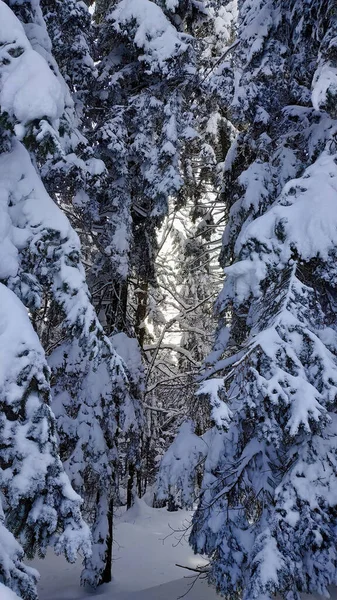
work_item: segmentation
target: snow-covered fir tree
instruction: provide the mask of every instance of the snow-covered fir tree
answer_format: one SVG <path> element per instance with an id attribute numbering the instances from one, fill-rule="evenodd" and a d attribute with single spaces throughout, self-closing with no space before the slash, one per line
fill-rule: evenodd
<path id="1" fill-rule="evenodd" d="M 21 543 L 27 556 L 45 556 L 48 545 L 52 545 L 57 553 L 64 553 L 69 561 L 74 562 L 80 550 L 86 556 L 90 556 L 90 537 L 88 528 L 83 522 L 80 510 L 81 498 L 73 491 L 58 454 L 55 420 L 50 408 L 49 370 L 43 350 L 29 320 L 26 309 L 14 293 L 1 283 L 0 287 L 1 299 L 0 319 L 1 323 L 1 371 L 0 378 L 1 400 L 1 462 L 0 489 L 5 502 L 5 515 L 1 514 L 1 535 L 2 555 L 0 572 L 4 582 L 17 592 L 25 600 L 37 599 L 35 584 L 37 574 L 21 565 L 23 553 L 6 528 L 10 530 Z M 5 558 L 8 553 L 8 564 Z"/>
<path id="2" fill-rule="evenodd" d="M 48 162 L 59 155 L 65 162 L 67 145 L 63 143 L 64 135 L 60 130 L 64 119 L 73 127 L 74 104 L 68 89 L 49 50 L 50 44 L 39 3 L 12 4 L 19 18 L 1 1 L 0 31 L 2 47 L 0 103 L 1 113 L 1 144 L 0 171 L 3 220 L 1 251 L 2 264 L 1 281 L 15 293 L 29 310 L 35 327 L 46 349 L 51 352 L 52 380 L 58 417 L 61 453 L 75 489 L 83 494 L 86 516 L 92 526 L 93 554 L 89 561 L 88 531 L 81 520 L 79 511 L 80 499 L 74 492 L 67 514 L 65 506 L 60 508 L 67 517 L 67 530 L 62 538 L 62 526 L 49 510 L 49 516 L 60 533 L 57 537 L 51 525 L 49 534 L 37 531 L 35 540 L 27 519 L 24 546 L 32 555 L 37 548 L 43 554 L 50 537 L 58 551 L 64 551 L 69 559 L 74 560 L 76 551 L 76 535 L 71 547 L 71 532 L 77 527 L 77 548 L 83 547 L 85 561 L 85 580 L 94 585 L 111 578 L 112 518 L 112 501 L 118 494 L 118 461 L 117 438 L 119 433 L 136 430 L 140 419 L 139 406 L 133 397 L 125 366 L 105 336 L 91 304 L 82 264 L 79 239 L 66 217 L 51 199 L 38 176 L 49 170 Z M 67 479 L 54 449 L 54 463 L 55 478 L 64 479 L 63 486 L 65 495 Z M 47 482 L 51 491 L 50 503 L 61 503 L 62 497 L 56 486 Z M 44 414 L 39 415 L 36 405 L 30 407 L 37 428 Z M 20 534 L 21 521 L 12 519 L 9 524 L 16 534 Z M 64 187 L 65 198 L 55 193 L 55 199 L 65 205 L 70 188 Z M 8 523 L 12 513 L 10 503 L 5 512 Z M 44 382 L 44 400 L 48 395 L 48 383 Z M 94 502 L 90 486 L 96 484 Z M 72 140 L 71 127 L 65 134 Z M 42 419 L 41 427 L 48 432 Z"/>
<path id="3" fill-rule="evenodd" d="M 5 512 L 5 525 L 19 537 L 27 553 L 32 555 L 37 551 L 45 555 L 47 544 L 53 544 L 58 552 L 64 552 L 69 560 L 75 561 L 77 550 L 81 549 L 87 557 L 90 547 L 89 534 L 80 514 L 80 499 L 71 488 L 58 456 L 54 418 L 48 405 L 50 399 L 49 372 L 43 351 L 33 330 L 22 302 L 32 311 L 40 304 L 43 285 L 54 277 L 53 291 L 56 295 L 62 278 L 66 271 L 62 269 L 62 257 L 51 256 L 57 245 L 57 238 L 65 237 L 65 246 L 70 225 L 47 195 L 30 160 L 29 155 L 17 138 L 23 138 L 33 121 L 46 117 L 53 124 L 62 109 L 62 98 L 58 82 L 43 58 L 33 50 L 26 36 L 22 25 L 8 6 L 1 2 L 0 36 L 1 40 L 1 88 L 0 99 L 1 117 L 0 142 L 1 146 L 0 165 L 1 195 L 1 264 L 2 300 L 1 381 L 3 409 L 1 413 L 2 465 L 1 490 L 6 501 Z M 51 269 L 46 269 L 49 258 Z M 70 255 L 73 248 L 67 248 Z M 8 287 L 16 293 L 17 299 Z"/>
<path id="4" fill-rule="evenodd" d="M 44 353 L 20 299 L 31 309 L 38 307 L 41 296 L 41 287 L 48 274 L 43 263 L 47 253 L 48 226 L 53 218 L 47 196 L 25 149 L 15 137 L 24 138 L 34 120 L 46 117 L 52 124 L 58 117 L 63 103 L 59 85 L 44 59 L 31 47 L 21 24 L 8 7 L 1 1 L 0 35 L 2 47 L 0 104 L 1 108 L 1 150 L 0 163 L 2 228 L 1 233 L 1 380 L 2 400 L 1 421 L 1 492 L 5 501 L 1 542 L 3 551 L 1 575 L 3 582 L 27 599 L 36 598 L 36 574 L 22 566 L 22 551 L 6 527 L 20 540 L 26 553 L 31 556 L 36 552 L 45 555 L 47 546 L 52 544 L 57 552 L 64 552 L 69 560 L 74 561 L 79 550 L 87 557 L 90 553 L 90 536 L 80 514 L 81 499 L 72 489 L 59 458 L 54 419 L 49 406 L 50 397 L 49 372 Z M 39 254 L 39 266 L 35 263 Z M 55 240 L 57 231 L 53 226 Z M 18 299 L 8 287 L 16 292 Z"/>
<path id="5" fill-rule="evenodd" d="M 185 420 L 181 425 L 178 433 L 167 451 L 164 455 L 161 462 L 156 485 L 156 497 L 159 501 L 163 500 L 168 502 L 169 509 L 177 506 L 181 506 L 192 510 L 196 495 L 196 478 L 199 465 L 202 463 L 207 454 L 207 444 L 202 437 L 195 434 L 193 422 Z"/>
<path id="6" fill-rule="evenodd" d="M 154 260 L 157 228 L 167 213 L 169 196 L 176 196 L 182 184 L 178 166 L 179 145 L 177 123 L 184 111 L 184 130 L 188 122 L 188 116 L 181 106 L 181 95 L 177 84 L 189 75 L 188 70 L 192 48 L 183 35 L 178 33 L 158 5 L 148 0 L 126 0 L 111 3 L 99 28 L 99 73 L 97 89 L 97 113 L 94 118 L 98 124 L 96 137 L 109 174 L 109 183 L 99 202 L 100 224 L 100 244 L 103 251 L 98 257 L 95 280 L 94 296 L 96 304 L 102 309 L 109 330 L 118 329 L 130 330 L 126 312 L 128 293 L 128 279 L 131 273 L 136 280 L 138 305 L 132 319 L 138 338 L 142 346 L 142 326 L 149 282 L 154 279 Z"/>
<path id="7" fill-rule="evenodd" d="M 193 523 L 191 542 L 195 550 L 210 555 L 209 579 L 226 598 L 270 598 L 277 594 L 285 598 L 299 598 L 300 592 L 327 594 L 327 587 L 337 581 L 335 532 L 336 524 L 336 388 L 337 380 L 335 282 L 336 208 L 336 115 L 333 107 L 337 89 L 335 69 L 336 20 L 331 2 L 285 2 L 239 2 L 238 36 L 232 62 L 223 69 L 222 76 L 230 80 L 230 70 L 235 69 L 231 116 L 241 132 L 229 152 L 224 167 L 225 180 L 224 194 L 229 204 L 228 224 L 224 236 L 222 259 L 226 274 L 225 286 L 218 301 L 219 323 L 217 344 L 205 376 L 205 390 L 218 380 L 206 377 L 217 374 L 219 378 L 218 417 L 227 420 L 225 431 L 215 437 L 206 461 L 201 499 Z"/>
<path id="8" fill-rule="evenodd" d="M 87 340 L 82 336 L 76 341 L 65 342 L 54 351 L 50 358 L 50 363 L 56 379 L 53 408 L 56 414 L 61 444 L 61 457 L 75 489 L 79 491 L 85 500 L 84 509 L 86 517 L 92 525 L 93 545 L 93 554 L 85 563 L 85 568 L 82 575 L 82 581 L 95 587 L 111 580 L 113 509 L 114 505 L 119 503 L 119 455 L 120 439 L 124 435 L 135 436 L 134 445 L 138 441 L 141 418 L 140 407 L 133 395 L 125 364 L 115 351 L 97 323 L 92 322 L 96 329 L 90 332 Z"/>

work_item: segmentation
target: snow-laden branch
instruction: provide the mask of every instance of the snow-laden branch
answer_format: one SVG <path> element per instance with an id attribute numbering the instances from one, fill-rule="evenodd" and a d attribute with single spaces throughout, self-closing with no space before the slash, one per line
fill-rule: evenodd
<path id="1" fill-rule="evenodd" d="M 171 350 L 178 353 L 183 355 L 186 358 L 193 364 L 198 367 L 199 363 L 198 362 L 194 360 L 190 352 L 184 348 L 175 344 L 165 342 L 165 343 L 160 345 L 160 350 L 165 349 Z M 150 345 L 144 346 L 144 351 L 148 351 L 157 349 L 157 345 L 155 343 L 154 345 Z"/>

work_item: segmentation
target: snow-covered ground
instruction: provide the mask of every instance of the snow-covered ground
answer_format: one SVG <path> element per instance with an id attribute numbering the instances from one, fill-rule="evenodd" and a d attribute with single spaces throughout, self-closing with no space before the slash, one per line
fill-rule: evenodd
<path id="1" fill-rule="evenodd" d="M 40 600 L 87 600 L 91 598 L 102 600 L 175 600 L 186 593 L 194 580 L 193 572 L 184 570 L 176 566 L 176 563 L 194 568 L 205 563 L 201 557 L 193 554 L 183 533 L 191 518 L 191 513 L 184 511 L 170 513 L 163 509 L 153 509 L 142 500 L 138 500 L 131 510 L 116 516 L 113 575 L 115 580 L 95 593 L 85 590 L 79 586 L 81 563 L 70 565 L 62 558 L 50 553 L 45 560 L 36 560 L 32 563 L 39 571 L 41 575 L 39 587 Z M 187 596 L 187 600 L 214 600 L 219 598 L 212 589 L 207 586 L 205 582 L 198 580 Z"/>
<path id="2" fill-rule="evenodd" d="M 186 571 L 176 566 L 176 563 L 194 568 L 206 564 L 202 557 L 194 555 L 188 545 L 187 536 L 184 532 L 191 519 L 191 513 L 187 511 L 179 511 L 171 514 L 164 509 L 153 509 L 142 500 L 137 500 L 135 506 L 127 512 L 121 512 L 115 518 L 115 535 L 113 572 L 114 578 L 112 583 L 101 588 L 95 592 L 83 589 L 79 584 L 81 569 L 81 561 L 73 565 L 67 563 L 63 557 L 57 557 L 51 552 L 45 560 L 35 560 L 32 564 L 40 571 L 39 600 L 176 600 L 185 595 L 186 600 L 220 600 L 215 591 L 200 579 L 191 587 L 195 578 L 192 571 Z M 337 600 L 337 593 L 332 589 L 331 600 Z M 313 600 L 312 596 L 302 595 L 302 600 Z"/>

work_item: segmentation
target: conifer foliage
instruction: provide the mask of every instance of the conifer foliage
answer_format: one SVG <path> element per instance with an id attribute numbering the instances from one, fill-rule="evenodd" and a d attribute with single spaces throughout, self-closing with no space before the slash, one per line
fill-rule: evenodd
<path id="1" fill-rule="evenodd" d="M 155 459 L 179 427 L 178 435 L 163 458 L 158 478 L 157 501 L 173 500 L 190 509 L 198 500 L 190 539 L 194 550 L 210 556 L 209 580 L 226 599 L 266 600 L 278 594 L 287 600 L 299 600 L 300 592 L 328 594 L 328 585 L 337 584 L 337 414 L 336 248 L 337 244 L 337 20 L 335 0 L 97 0 L 92 17 L 84 3 L 76 0 L 0 0 L 0 588 L 8 587 L 24 600 L 36 600 L 37 573 L 24 565 L 24 556 L 45 555 L 48 545 L 74 562 L 79 551 L 85 557 L 82 581 L 95 587 L 111 580 L 114 505 L 133 500 L 153 478 Z M 213 347 L 211 302 L 218 285 L 213 266 L 219 228 L 226 222 L 220 253 L 226 279 L 216 305 L 218 324 Z M 197 394 L 195 375 L 205 357 Z M 141 401 L 146 398 L 146 422 Z"/>
<path id="2" fill-rule="evenodd" d="M 225 267 L 226 281 L 218 302 L 219 323 L 218 348 L 224 348 L 210 371 L 221 373 L 227 406 L 231 412 L 231 420 L 206 466 L 201 500 L 194 518 L 191 542 L 195 550 L 209 554 L 211 561 L 209 579 L 226 598 L 270 598 L 279 593 L 285 598 L 299 598 L 299 592 L 327 594 L 327 586 L 336 583 L 336 459 L 337 453 L 336 406 L 337 362 L 336 350 L 335 269 L 334 262 L 337 228 L 336 214 L 337 198 L 336 175 L 335 114 L 330 102 L 336 97 L 335 58 L 336 16 L 330 2 L 257 2 L 239 2 L 238 44 L 232 63 L 240 75 L 235 82 L 231 108 L 237 126 L 249 124 L 239 135 L 225 163 L 225 193 L 229 203 L 228 223 L 224 236 L 222 263 Z"/>
<path id="3" fill-rule="evenodd" d="M 85 302 L 90 306 L 79 258 L 79 242 L 68 221 L 48 196 L 26 150 L 19 140 L 23 140 L 30 150 L 47 136 L 57 140 L 57 124 L 64 108 L 64 98 L 62 86 L 42 55 L 34 50 L 27 37 L 23 25 L 2 1 L 0 5 L 1 71 L 0 105 L 1 109 L 1 154 L 0 158 L 1 202 L 1 407 L 1 492 L 6 501 L 1 528 L 1 544 L 2 548 L 1 575 L 3 582 L 25 599 L 36 598 L 36 574 L 22 565 L 23 552 L 12 537 L 12 533 L 20 540 L 27 555 L 32 556 L 37 552 L 44 557 L 48 545 L 53 545 L 57 553 L 62 552 L 73 562 L 80 550 L 86 558 L 91 554 L 89 529 L 83 522 L 80 510 L 82 501 L 72 488 L 59 458 L 55 421 L 50 408 L 50 374 L 42 348 L 30 322 L 24 304 L 34 314 L 45 303 L 56 303 L 63 314 L 67 316 L 66 323 L 70 330 L 86 330 L 85 321 L 81 316 Z M 28 35 L 38 34 L 39 28 L 34 30 L 24 21 Z M 29 8 L 20 6 L 23 18 L 30 15 Z M 34 14 L 38 20 L 42 18 L 38 5 Z"/>
<path id="4" fill-rule="evenodd" d="M 98 237 L 101 251 L 97 255 L 93 277 L 98 290 L 94 297 L 104 316 L 109 333 L 116 328 L 131 332 L 133 327 L 141 346 L 144 342 L 143 325 L 148 299 L 148 287 L 156 282 L 154 263 L 157 251 L 157 231 L 169 213 L 169 200 L 181 203 L 184 183 L 188 178 L 188 169 L 184 170 L 186 148 L 190 147 L 194 153 L 199 138 L 190 99 L 199 87 L 198 51 L 186 24 L 192 12 L 199 21 L 203 3 L 178 7 L 159 1 L 143 0 L 123 0 L 116 2 L 96 4 L 96 17 L 98 21 L 98 76 L 93 99 L 94 106 L 92 116 L 97 124 L 94 135 L 100 155 L 106 166 L 108 181 L 98 203 Z M 136 282 L 137 316 L 127 317 L 127 304 L 133 291 L 130 287 L 132 281 Z"/>
<path id="5" fill-rule="evenodd" d="M 67 290 L 67 269 L 78 262 L 77 238 L 68 221 L 49 197 L 21 140 L 29 147 L 35 135 L 37 143 L 44 138 L 44 132 L 53 132 L 63 109 L 62 87 L 44 59 L 30 44 L 22 24 L 9 7 L 0 2 L 1 76 L 0 98 L 1 120 L 0 128 L 1 266 L 1 373 L 0 378 L 1 400 L 1 467 L 0 486 L 5 507 L 1 515 L 1 580 L 26 600 L 35 599 L 37 574 L 22 565 L 23 552 L 12 534 L 20 541 L 27 556 L 32 556 L 37 552 L 44 557 L 48 545 L 52 545 L 57 553 L 64 553 L 69 561 L 75 561 L 78 551 L 89 557 L 91 543 L 89 530 L 83 521 L 80 510 L 82 501 L 72 488 L 59 458 L 55 419 L 50 408 L 50 371 L 40 342 L 29 318 L 26 308 L 33 312 L 39 308 L 49 293 L 56 299 L 60 297 L 61 288 Z M 65 293 L 63 306 L 70 316 L 72 307 L 67 302 Z"/>
<path id="6" fill-rule="evenodd" d="M 111 579 L 112 525 L 112 501 L 118 498 L 118 435 L 137 428 L 140 421 L 140 407 L 131 392 L 125 366 L 105 336 L 91 303 L 82 264 L 79 238 L 56 202 L 67 205 L 69 196 L 85 186 L 88 165 L 95 164 L 95 158 L 86 163 L 69 150 L 79 149 L 81 106 L 85 86 L 73 67 L 67 77 L 73 93 L 73 98 L 52 56 L 46 51 L 51 48 L 40 4 L 31 3 L 23 8 L 21 4 L 13 6 L 25 27 L 6 5 L 0 5 L 7 20 L 3 20 L 4 52 L 8 58 L 2 61 L 3 79 L 1 104 L 4 116 L 3 142 L 5 146 L 0 162 L 4 217 L 4 257 L 2 279 L 17 295 L 32 314 L 34 325 L 50 355 L 55 411 L 57 415 L 61 455 L 73 486 L 84 498 L 84 514 L 92 529 L 93 552 L 90 558 L 89 548 L 85 549 L 85 580 L 94 586 Z M 55 43 L 62 44 L 55 32 L 71 9 L 76 17 L 83 16 L 83 7 L 56 4 L 49 8 L 47 21 L 54 18 Z M 54 203 L 41 182 L 40 173 L 56 198 Z M 72 550 L 63 544 L 68 558 L 75 560 L 76 547 Z M 92 62 L 80 53 L 92 78 Z M 24 80 L 21 74 L 28 60 L 30 70 Z M 83 536 L 89 538 L 88 530 L 81 520 Z M 34 552 L 35 544 L 31 540 L 28 544 L 30 552 Z M 58 56 L 63 57 L 60 47 L 56 46 Z M 82 147 L 88 148 L 84 137 Z M 57 184 L 50 185 L 54 177 Z"/>

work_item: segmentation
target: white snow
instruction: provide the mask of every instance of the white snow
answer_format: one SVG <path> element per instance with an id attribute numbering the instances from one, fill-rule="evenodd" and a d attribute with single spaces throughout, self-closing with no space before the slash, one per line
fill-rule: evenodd
<path id="1" fill-rule="evenodd" d="M 246 11 L 244 27 L 242 25 L 242 38 L 249 49 L 247 59 L 248 64 L 260 50 L 262 47 L 264 41 L 267 37 L 273 24 L 274 11 L 271 9 L 270 0 L 263 2 L 251 3 L 251 6 L 246 2 Z"/>
<path id="2" fill-rule="evenodd" d="M 288 180 L 278 199 L 268 211 L 243 227 L 235 245 L 235 251 L 238 256 L 249 244 L 253 246 L 257 240 L 264 249 L 263 257 L 251 249 L 249 256 L 224 269 L 227 276 L 225 288 L 228 292 L 232 287 L 236 303 L 240 304 L 252 293 L 256 298 L 261 295 L 260 283 L 266 276 L 267 266 L 273 264 L 276 254 L 279 264 L 287 265 L 295 250 L 302 260 L 308 261 L 316 257 L 326 260 L 337 244 L 337 174 L 336 155 L 331 155 L 327 149 L 305 171 L 302 178 Z M 258 195 L 262 195 L 263 190 L 257 190 Z M 241 175 L 241 184 L 245 183 Z M 281 230 L 283 235 L 278 234 Z"/>
<path id="3" fill-rule="evenodd" d="M 202 437 L 197 436 L 194 432 L 194 425 L 193 421 L 186 421 L 180 427 L 177 436 L 164 455 L 162 459 L 158 475 L 157 486 L 157 495 L 158 499 L 168 499 L 171 494 L 175 496 L 180 495 L 184 507 L 189 507 L 193 505 L 195 494 L 195 473 L 198 465 L 202 459 L 206 456 L 208 448 Z"/>
<path id="4" fill-rule="evenodd" d="M 227 427 L 230 422 L 232 414 L 231 411 L 227 405 L 221 398 L 221 392 L 224 391 L 224 380 L 221 378 L 214 378 L 203 381 L 199 386 L 199 390 L 195 393 L 198 395 L 204 395 L 208 396 L 210 404 L 212 408 L 212 418 L 215 424 L 221 427 Z"/>
<path id="5" fill-rule="evenodd" d="M 120 332 L 110 337 L 110 341 L 113 348 L 126 364 L 130 374 L 131 379 L 136 383 L 140 385 L 144 375 L 143 372 L 141 352 L 137 339 L 128 337 L 124 332 Z"/>
<path id="6" fill-rule="evenodd" d="M 31 47 L 22 25 L 8 6 L 0 0 L 0 108 L 1 112 L 6 112 L 24 124 L 35 119 L 46 117 L 54 121 L 61 116 L 64 108 L 64 94 L 60 83 L 49 67 L 44 58 Z"/>
<path id="7" fill-rule="evenodd" d="M 28 152 L 20 143 L 14 143 L 12 153 L 2 153 L 0 159 L 0 277 L 4 279 L 16 275 L 19 267 L 18 249 L 26 247 L 36 236 L 38 231 L 50 228 L 54 231 L 59 231 L 63 239 L 71 235 L 70 223 L 47 193 L 32 164 Z M 75 232 L 72 236 L 74 245 L 79 250 L 79 241 Z"/>
<path id="8" fill-rule="evenodd" d="M 32 564 L 39 570 L 41 577 L 38 587 L 40 600 L 86 600 L 94 598 L 98 600 L 176 600 L 188 591 L 194 580 L 196 573 L 178 568 L 175 563 L 194 568 L 205 566 L 205 560 L 198 555 L 194 555 L 188 545 L 187 536 L 183 537 L 181 531 L 189 522 L 193 513 L 186 511 L 169 512 L 165 509 L 153 509 L 143 500 L 138 500 L 133 508 L 125 513 L 121 508 L 119 516 L 115 517 L 113 579 L 112 583 L 101 587 L 95 592 L 80 587 L 79 580 L 82 567 L 80 561 L 71 565 L 65 559 L 50 552 L 44 560 L 35 559 Z M 186 596 L 186 600 L 220 600 L 214 589 L 208 586 L 205 581 L 199 579 Z M 0 583 L 0 600 L 18 600 L 10 591 L 4 596 Z M 268 562 L 270 569 L 276 570 L 278 565 Z M 302 594 L 302 600 L 308 600 L 315 597 Z M 336 593 L 331 589 L 331 600 L 336 600 Z"/>
<path id="9" fill-rule="evenodd" d="M 49 553 L 45 560 L 35 560 L 33 564 L 40 571 L 39 596 L 40 600 L 81 600 L 94 597 L 100 600 L 175 600 L 189 590 L 196 573 L 178 568 L 176 563 L 194 568 L 204 565 L 205 561 L 188 547 L 187 536 L 182 537 L 184 528 L 190 522 L 192 513 L 188 511 L 169 512 L 165 509 L 153 509 L 143 500 L 137 500 L 134 507 L 125 513 L 121 510 L 115 521 L 114 546 L 113 582 L 100 588 L 95 594 L 78 586 L 81 568 L 80 560 L 74 565 L 67 564 L 64 558 Z M 186 600 L 216 600 L 218 597 L 213 589 L 208 587 L 204 581 L 197 581 Z"/>
<path id="10" fill-rule="evenodd" d="M 179 0 L 166 0 L 165 4 L 167 9 L 173 12 L 175 12 L 176 8 L 178 8 L 179 4 Z"/>
<path id="11" fill-rule="evenodd" d="M 326 260 L 329 251 L 335 247 L 337 232 L 337 169 L 334 155 L 330 155 L 327 151 L 322 153 L 316 161 L 307 168 L 302 178 L 289 181 L 285 186 L 278 202 L 264 215 L 250 224 L 239 238 L 237 245 L 237 250 L 250 238 L 256 238 L 268 244 L 278 226 L 283 224 L 289 242 L 279 244 L 283 249 L 281 257 L 285 261 L 289 260 L 291 252 L 291 247 L 295 246 L 303 260 L 309 260 L 317 255 Z"/>
<path id="12" fill-rule="evenodd" d="M 188 46 L 183 40 L 183 36 L 178 33 L 168 20 L 159 6 L 149 0 L 122 0 L 109 17 L 115 21 L 114 25 L 117 32 L 123 32 L 127 25 L 135 24 L 133 31 L 133 41 L 138 48 L 143 50 L 144 55 L 139 58 L 149 64 L 149 72 L 156 71 L 158 68 L 164 72 L 168 72 L 168 66 L 167 61 L 182 54 L 187 50 Z"/>
<path id="13" fill-rule="evenodd" d="M 20 600 L 18 596 L 11 590 L 0 582 L 0 596 L 1 600 Z"/>
<path id="14" fill-rule="evenodd" d="M 214 28 L 216 36 L 220 42 L 222 42 L 224 45 L 230 43 L 231 36 L 233 28 L 233 24 L 237 21 L 238 17 L 238 9 L 237 0 L 231 0 L 225 4 L 227 6 L 221 6 L 218 10 L 214 19 Z"/>
<path id="15" fill-rule="evenodd" d="M 29 319 L 27 311 L 21 302 L 14 293 L 0 282 L 0 336 L 1 340 L 0 349 L 0 393 L 7 398 L 9 402 L 15 402 L 19 401 L 22 395 L 22 390 L 16 383 L 18 374 L 24 370 L 32 359 L 28 354 L 30 352 L 34 357 L 33 364 L 43 361 L 44 357 L 42 347 Z"/>
<path id="16" fill-rule="evenodd" d="M 315 109 L 319 110 L 325 107 L 327 99 L 329 93 L 335 97 L 337 93 L 337 68 L 333 67 L 331 63 L 323 63 L 317 70 L 314 76 L 312 88 L 312 103 Z"/>
<path id="17" fill-rule="evenodd" d="M 55 295 L 60 303 L 66 302 L 65 311 L 67 322 L 73 324 L 81 314 L 83 335 L 90 337 L 90 328 L 96 318 L 88 294 L 83 266 L 70 258 L 80 254 L 80 242 L 78 236 L 72 228 L 66 216 L 48 194 L 32 163 L 28 152 L 20 142 L 14 141 L 11 152 L 1 154 L 0 161 L 0 278 L 16 277 L 20 267 L 20 259 L 18 251 L 29 246 L 32 253 L 40 256 L 36 261 L 36 274 L 42 264 L 40 251 L 41 241 L 45 244 L 46 237 L 52 237 L 54 246 L 57 240 L 61 253 L 54 252 L 55 259 L 53 289 Z M 68 294 L 64 294 L 64 289 L 69 290 Z"/>

